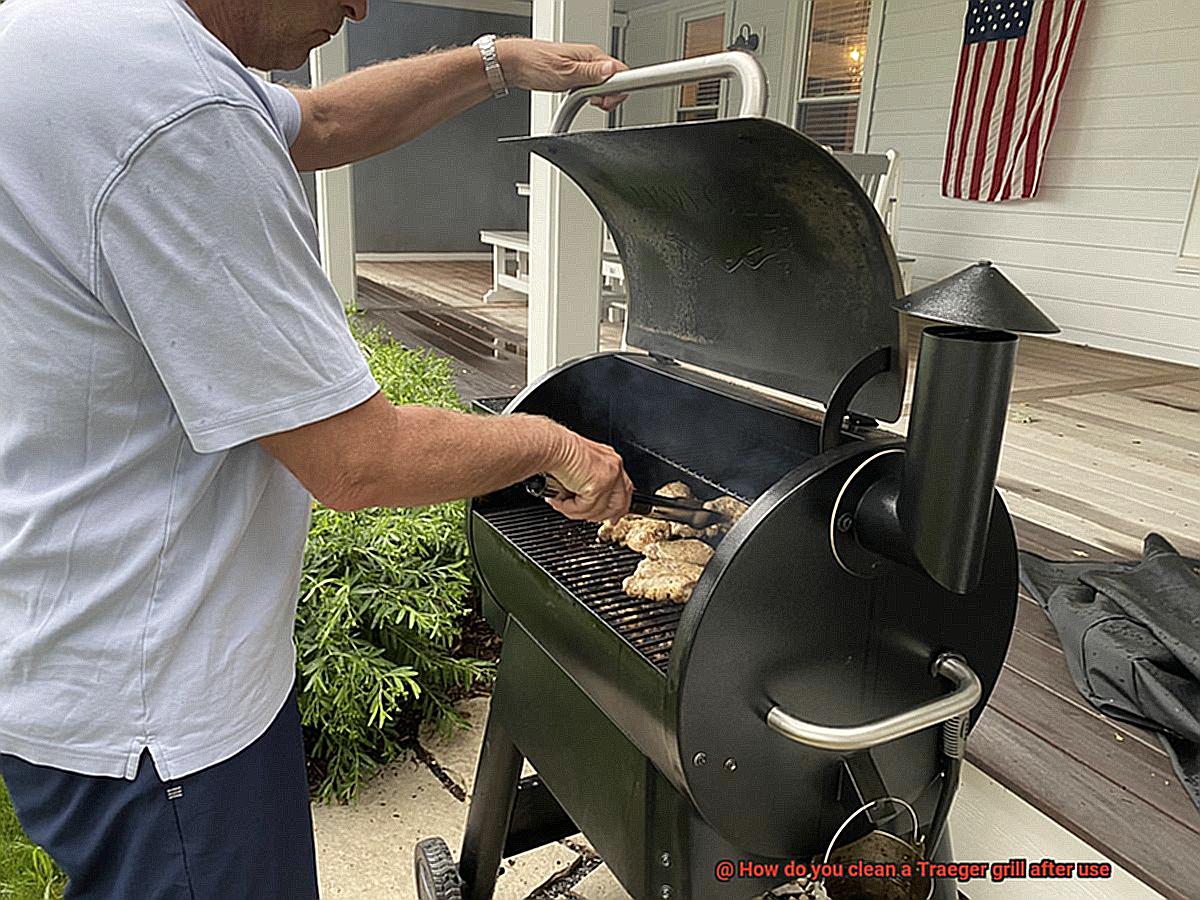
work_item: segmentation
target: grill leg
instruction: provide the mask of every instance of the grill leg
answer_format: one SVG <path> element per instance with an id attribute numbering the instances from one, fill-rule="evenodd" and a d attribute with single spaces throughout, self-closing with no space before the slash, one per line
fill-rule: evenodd
<path id="1" fill-rule="evenodd" d="M 949 826 L 942 827 L 940 838 L 936 846 L 927 851 L 927 858 L 939 862 L 952 862 L 954 859 Z M 953 879 L 935 879 L 935 885 L 932 900 L 956 900 L 961 896 Z"/>
<path id="2" fill-rule="evenodd" d="M 462 847 L 459 869 L 463 884 L 463 900 L 492 900 L 502 854 L 508 834 L 523 759 L 496 715 L 494 702 L 488 719 L 476 774 Z"/>

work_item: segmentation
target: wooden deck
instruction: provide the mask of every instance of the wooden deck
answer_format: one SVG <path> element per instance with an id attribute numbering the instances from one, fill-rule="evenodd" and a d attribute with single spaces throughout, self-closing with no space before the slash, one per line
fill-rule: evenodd
<path id="1" fill-rule="evenodd" d="M 408 330 L 410 342 L 453 354 L 463 363 L 458 374 L 460 389 L 466 399 L 515 393 L 525 383 L 526 371 L 524 348 L 527 329 L 527 303 L 523 300 L 503 300 L 484 304 L 483 297 L 492 287 L 491 263 L 468 262 L 360 263 L 358 269 L 360 286 L 367 283 L 367 291 L 360 295 L 359 305 L 374 319 L 396 321 L 396 315 L 376 316 L 377 309 L 398 304 L 397 293 L 409 298 L 427 298 L 453 310 L 459 317 L 495 329 L 502 344 L 496 357 L 457 343 L 455 335 L 443 334 L 436 339 L 426 331 L 411 328 L 407 323 L 400 323 L 402 330 Z M 614 349 L 620 345 L 622 329 L 619 324 L 605 322 L 600 325 L 598 335 L 601 348 Z M 515 335 L 520 343 L 520 353 L 512 353 L 504 346 Z"/>
<path id="2" fill-rule="evenodd" d="M 1046 340 L 1022 339 L 998 485 L 1015 517 L 1020 546 L 1059 559 L 1138 557 L 1144 534 L 1158 530 L 1186 554 L 1200 557 L 1200 370 Z M 1193 900 L 1200 895 L 1200 815 L 1178 782 L 1163 749 L 1151 734 L 1096 713 L 1074 689 L 1055 631 L 1037 604 L 1022 596 L 1016 630 L 1002 676 L 988 709 L 970 738 L 969 758 L 982 770 L 1170 899 Z M 457 355 L 460 387 L 468 397 L 510 394 L 524 382 L 524 361 L 519 345 L 524 329 L 524 304 L 484 305 L 480 300 L 491 284 L 487 263 L 416 263 L 360 266 L 360 274 L 392 287 L 388 292 L 368 285 L 359 303 L 406 342 Z M 484 342 L 472 351 L 447 328 L 432 327 L 403 309 L 432 302 L 451 308 L 471 325 L 498 335 L 498 351 Z M 615 347 L 620 329 L 609 325 L 602 330 L 603 343 Z"/>

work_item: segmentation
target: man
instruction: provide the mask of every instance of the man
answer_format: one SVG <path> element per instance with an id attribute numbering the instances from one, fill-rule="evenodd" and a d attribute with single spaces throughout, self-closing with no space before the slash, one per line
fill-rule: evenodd
<path id="1" fill-rule="evenodd" d="M 295 169 L 337 166 L 389 149 L 509 86 L 552 91 L 601 82 L 622 66 L 596 48 L 505 39 L 377 66 L 316 90 L 294 92 L 262 82 L 245 68 L 295 68 L 347 18 L 362 20 L 368 3 L 325 0 L 9 0 L 0 6 L 0 542 L 0 767 L 25 830 L 68 872 L 70 896 L 106 900 L 315 897 L 315 865 L 293 678 L 292 622 L 311 497 L 342 511 L 381 505 L 422 505 L 491 492 L 539 471 L 550 471 L 576 493 L 557 508 L 573 517 L 600 520 L 626 511 L 631 487 L 615 452 L 539 417 L 484 418 L 422 408 L 395 408 L 379 394 L 314 253 L 315 232 Z"/>

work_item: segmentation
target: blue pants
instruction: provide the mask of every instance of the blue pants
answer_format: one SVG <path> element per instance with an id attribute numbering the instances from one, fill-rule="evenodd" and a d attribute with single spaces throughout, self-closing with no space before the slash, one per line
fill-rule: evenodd
<path id="1" fill-rule="evenodd" d="M 167 784 L 159 780 L 147 752 L 143 754 L 136 780 L 85 776 L 31 764 L 11 756 L 0 755 L 0 769 L 21 823 L 31 840 L 44 847 L 70 877 L 65 897 L 75 900 L 310 900 L 318 897 L 314 844 L 299 716 L 294 691 L 265 734 L 231 759 Z"/>

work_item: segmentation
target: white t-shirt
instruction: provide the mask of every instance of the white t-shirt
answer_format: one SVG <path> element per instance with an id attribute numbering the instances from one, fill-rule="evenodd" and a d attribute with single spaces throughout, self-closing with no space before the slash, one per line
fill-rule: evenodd
<path id="1" fill-rule="evenodd" d="M 280 708 L 294 677 L 293 621 L 311 497 L 254 439 L 329 417 L 363 402 L 378 391 L 317 260 L 315 227 L 287 149 L 300 127 L 300 106 L 287 90 L 261 82 L 206 30 L 182 0 L 10 0 L 0 5 L 0 666 L 0 752 L 83 774 L 133 778 L 142 749 L 149 748 L 161 778 L 180 778 L 232 756 L 262 734 Z"/>

